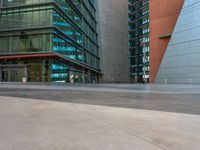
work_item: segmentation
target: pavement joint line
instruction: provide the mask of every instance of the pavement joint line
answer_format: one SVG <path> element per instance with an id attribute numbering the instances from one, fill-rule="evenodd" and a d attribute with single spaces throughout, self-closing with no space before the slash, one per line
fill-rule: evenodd
<path id="1" fill-rule="evenodd" d="M 155 146 L 155 147 L 159 147 L 157 148 L 164 150 L 168 150 L 168 149 L 153 142 L 143 137 L 139 136 L 135 133 L 131 132 L 127 129 L 117 126 L 113 125 L 113 124 L 102 119 L 92 114 L 87 111 L 77 107 L 78 106 L 71 106 L 74 108 L 84 113 L 85 113 L 91 117 L 95 119 L 104 123 L 105 124 L 110 126 L 111 127 L 115 128 L 124 132 L 129 135 L 133 136 L 143 141 Z"/>

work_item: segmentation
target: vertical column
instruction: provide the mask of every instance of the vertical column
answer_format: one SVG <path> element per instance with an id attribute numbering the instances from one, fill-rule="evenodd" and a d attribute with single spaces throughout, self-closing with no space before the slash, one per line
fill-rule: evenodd
<path id="1" fill-rule="evenodd" d="M 27 78 L 28 78 L 27 67 L 24 67 L 24 77 Z"/>
<path id="2" fill-rule="evenodd" d="M 98 73 L 95 73 L 95 82 L 98 83 Z"/>
<path id="3" fill-rule="evenodd" d="M 3 0 L 0 0 L 0 7 L 4 6 L 3 5 Z M 0 12 L 1 14 L 1 10 Z"/>
<path id="4" fill-rule="evenodd" d="M 75 73 L 74 75 L 73 71 L 70 70 L 69 72 L 70 78 L 70 83 L 72 83 L 73 84 L 75 80 L 74 81 L 75 77 Z"/>
<path id="5" fill-rule="evenodd" d="M 48 45 L 47 50 L 53 51 L 53 36 L 54 35 L 50 34 L 50 43 L 49 41 Z M 53 22 L 52 20 L 51 22 Z M 45 43 L 47 44 L 47 42 Z M 52 16 L 53 16 L 53 15 L 52 14 Z M 47 45 L 46 45 L 46 46 L 47 46 Z"/>
<path id="6" fill-rule="evenodd" d="M 42 82 L 45 82 L 45 78 L 46 64 L 44 58 L 42 61 L 42 72 L 41 77 L 42 75 L 41 79 L 42 77 Z"/>
<path id="7" fill-rule="evenodd" d="M 26 82 L 28 82 L 28 74 L 27 67 L 28 66 L 24 67 L 24 78 L 26 78 Z"/>
<path id="8" fill-rule="evenodd" d="M 2 82 L 2 68 L 0 66 L 0 82 Z"/>
<path id="9" fill-rule="evenodd" d="M 85 71 L 83 66 L 82 71 L 82 80 L 84 84 L 85 82 Z"/>
<path id="10" fill-rule="evenodd" d="M 42 42 L 42 51 L 47 51 L 47 45 L 46 41 L 47 43 L 46 36 L 48 35 L 43 35 L 42 39 L 43 37 L 42 41 L 39 42 Z M 40 40 L 41 40 L 41 39 L 40 38 Z"/>
<path id="11" fill-rule="evenodd" d="M 13 41 L 12 43 L 12 37 L 9 37 L 9 46 L 8 44 L 9 53 L 12 53 L 12 45 Z"/>
<path id="12" fill-rule="evenodd" d="M 46 78 L 47 82 L 50 82 L 51 80 L 51 64 L 53 63 L 51 59 L 49 58 L 47 62 L 46 63 L 46 73 L 47 77 Z"/>
<path id="13" fill-rule="evenodd" d="M 91 72 L 92 71 L 88 70 L 88 78 L 90 84 L 91 82 Z"/>

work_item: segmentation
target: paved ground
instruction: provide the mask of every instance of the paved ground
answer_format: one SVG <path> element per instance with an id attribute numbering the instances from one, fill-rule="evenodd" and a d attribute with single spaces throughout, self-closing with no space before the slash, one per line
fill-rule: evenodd
<path id="1" fill-rule="evenodd" d="M 32 83 L 25 84 L 15 83 L 0 83 L 0 88 L 12 88 L 17 89 L 15 88 L 22 89 L 37 89 L 56 90 L 61 90 L 86 91 L 99 91 L 106 92 L 104 91 L 115 92 L 128 92 L 147 93 L 151 93 L 180 94 L 199 94 L 200 89 L 200 85 L 174 85 L 167 84 L 169 85 L 151 84 L 144 85 L 142 84 L 66 84 L 54 84 L 56 83 L 50 84 L 45 84 L 45 83 L 41 85 L 42 84 Z"/>
<path id="2" fill-rule="evenodd" d="M 181 85 L 145 85 L 113 84 L 103 85 L 105 84 L 95 85 L 70 85 L 66 86 L 62 85 L 53 86 L 45 85 L 40 86 L 36 85 L 23 85 L 19 84 L 15 85 L 11 84 L 0 84 L 0 95 L 5 96 L 9 96 L 27 98 L 40 99 L 54 101 L 60 101 L 65 102 L 85 104 L 89 104 L 118 107 L 142 109 L 162 111 L 173 112 L 185 113 L 196 114 L 200 114 L 200 86 L 194 85 L 195 86 Z"/>
<path id="3" fill-rule="evenodd" d="M 0 84 L 0 150 L 200 150 L 200 86 L 196 85 L 191 86 L 181 85 L 121 85 L 123 84 L 115 85 L 72 85 L 66 86 L 60 85 L 54 86 L 44 85 L 40 86 L 36 85 L 6 84 Z"/>

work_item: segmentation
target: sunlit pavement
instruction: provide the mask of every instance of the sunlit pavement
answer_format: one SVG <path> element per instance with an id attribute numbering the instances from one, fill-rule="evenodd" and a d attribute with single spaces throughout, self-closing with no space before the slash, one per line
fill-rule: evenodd
<path id="1" fill-rule="evenodd" d="M 192 86 L 180 85 L 122 85 L 123 84 L 115 85 L 68 85 L 70 86 L 59 85 L 55 86 L 43 85 L 0 84 L 0 150 L 93 150 L 200 150 L 200 93 L 196 92 L 200 87 L 197 85 Z M 171 88 L 175 90 L 170 92 Z"/>

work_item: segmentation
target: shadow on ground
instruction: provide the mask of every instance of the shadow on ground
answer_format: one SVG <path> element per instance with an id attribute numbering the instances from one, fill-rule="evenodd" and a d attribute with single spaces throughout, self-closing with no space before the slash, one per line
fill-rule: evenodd
<path id="1" fill-rule="evenodd" d="M 85 91 L 55 90 L 57 91 L 51 90 L 47 90 L 25 89 L 16 89 L 0 88 L 0 96 L 7 96 L 25 98 L 39 99 L 43 100 L 56 101 L 74 103 L 86 104 L 97 105 L 108 106 L 128 108 L 141 109 L 161 111 L 173 112 L 193 114 L 200 114 L 200 94 L 170 94 L 140 93 L 118 92 L 107 92 L 89 91 Z"/>

